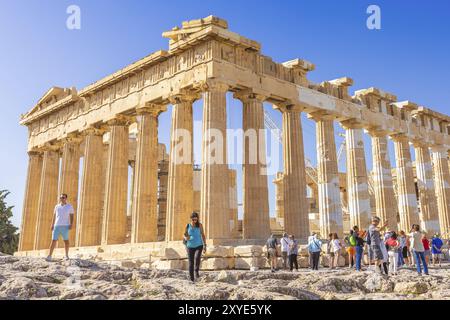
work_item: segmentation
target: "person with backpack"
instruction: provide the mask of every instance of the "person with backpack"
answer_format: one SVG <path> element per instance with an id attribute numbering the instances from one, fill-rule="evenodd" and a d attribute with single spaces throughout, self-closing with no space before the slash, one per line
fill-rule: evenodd
<path id="1" fill-rule="evenodd" d="M 191 215 L 191 222 L 186 226 L 184 235 L 183 242 L 186 246 L 187 250 L 189 265 L 189 271 L 190 279 L 193 283 L 195 281 L 194 274 L 195 269 L 195 276 L 197 279 L 200 277 L 199 272 L 201 260 L 202 251 L 206 253 L 206 239 L 204 231 L 203 226 L 199 221 L 199 216 L 197 212 L 193 212 Z"/>
<path id="2" fill-rule="evenodd" d="M 386 248 L 387 246 L 389 261 L 389 272 L 393 274 L 397 274 L 398 260 L 398 255 L 400 247 L 400 243 L 397 238 L 397 234 L 393 231 L 390 236 L 385 242 Z"/>
<path id="3" fill-rule="evenodd" d="M 271 267 L 271 271 L 272 273 L 276 271 L 277 269 L 277 246 L 278 242 L 277 239 L 274 234 L 271 234 L 266 243 L 268 259 L 269 259 L 269 263 Z"/>
<path id="4" fill-rule="evenodd" d="M 281 245 L 281 251 L 283 263 L 283 269 L 287 269 L 288 265 L 288 261 L 289 257 L 288 255 L 289 249 L 289 244 L 290 242 L 288 234 L 285 232 L 283 235 L 283 236 L 280 241 Z"/>
<path id="5" fill-rule="evenodd" d="M 349 260 L 349 268 L 353 268 L 355 260 L 356 250 L 355 248 L 356 244 L 356 238 L 353 230 L 350 230 L 350 233 L 344 239 L 346 246 L 346 250 L 348 254 Z"/>
<path id="6" fill-rule="evenodd" d="M 311 266 L 312 270 L 318 270 L 319 263 L 322 244 L 322 242 L 318 237 L 316 233 L 313 234 L 313 235 L 309 237 L 308 242 L 308 250 L 310 254 L 310 256 Z"/>
<path id="7" fill-rule="evenodd" d="M 356 242 L 355 247 L 354 245 L 355 251 L 355 268 L 357 271 L 361 271 L 361 265 L 364 249 L 364 242 L 365 244 L 364 237 L 364 231 L 361 235 L 358 226 L 354 226 L 352 232 L 353 230 L 353 236 Z"/>

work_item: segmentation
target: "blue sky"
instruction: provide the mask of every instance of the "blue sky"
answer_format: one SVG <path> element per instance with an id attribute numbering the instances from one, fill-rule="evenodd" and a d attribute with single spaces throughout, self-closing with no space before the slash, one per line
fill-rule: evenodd
<path id="1" fill-rule="evenodd" d="M 28 111 L 50 86 L 81 88 L 159 49 L 167 49 L 168 42 L 160 35 L 185 20 L 200 18 L 212 14 L 226 19 L 231 30 L 262 43 L 262 52 L 280 63 L 298 57 L 316 63 L 316 70 L 309 75 L 310 80 L 317 82 L 348 76 L 354 79 L 355 84 L 350 91 L 373 86 L 398 95 L 399 100 L 410 100 L 447 114 L 450 101 L 448 82 L 450 67 L 450 2 L 445 0 L 425 1 L 366 1 L 362 0 L 334 1 L 153 1 L 118 1 L 44 0 L 14 1 L 0 0 L 0 145 L 2 154 L 0 158 L 0 189 L 10 189 L 9 204 L 14 206 L 14 223 L 19 226 L 27 164 L 26 146 L 27 130 L 18 124 L 20 114 Z M 371 3 L 381 7 L 381 30 L 369 30 L 366 26 L 366 9 Z M 81 30 L 66 29 L 66 7 L 76 3 L 81 9 Z M 306 155 L 314 161 L 315 157 L 314 126 L 311 121 L 303 119 Z M 239 103 L 230 99 L 228 125 L 233 128 L 241 126 L 241 112 Z M 168 143 L 167 129 L 170 123 L 170 113 L 164 113 L 160 120 L 160 140 Z M 366 139 L 368 168 L 371 169 L 370 140 Z M 275 112 L 270 112 L 278 123 L 282 117 Z M 198 110 L 194 116 L 199 121 L 202 115 Z M 342 138 L 337 137 L 338 147 Z M 275 204 L 271 201 L 272 211 Z M 270 191 L 273 199 L 273 187 Z"/>

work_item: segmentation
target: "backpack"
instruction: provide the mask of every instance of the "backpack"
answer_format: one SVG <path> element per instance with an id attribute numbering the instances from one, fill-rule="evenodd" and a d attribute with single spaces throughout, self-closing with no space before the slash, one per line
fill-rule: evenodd
<path id="1" fill-rule="evenodd" d="M 365 241 L 367 244 L 367 245 L 371 245 L 371 240 L 370 231 L 368 231 L 366 236 Z"/>
<path id="2" fill-rule="evenodd" d="M 353 235 L 349 237 L 349 242 L 351 246 L 356 246 L 357 244 L 356 237 Z"/>

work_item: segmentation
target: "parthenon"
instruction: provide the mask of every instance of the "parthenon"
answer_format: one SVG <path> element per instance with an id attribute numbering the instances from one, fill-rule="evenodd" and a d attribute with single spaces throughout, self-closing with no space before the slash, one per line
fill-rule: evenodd
<path id="1" fill-rule="evenodd" d="M 180 241 L 192 210 L 198 210 L 209 242 L 230 244 L 257 243 L 265 239 L 277 228 L 305 241 L 313 227 L 307 195 L 308 180 L 315 179 L 318 230 L 323 238 L 331 232 L 344 233 L 344 216 L 348 213 L 349 225 L 368 226 L 372 215 L 376 214 L 394 230 L 409 230 L 412 223 L 418 223 L 430 234 L 438 232 L 450 238 L 450 175 L 448 158 L 450 147 L 450 117 L 410 101 L 398 101 L 395 95 L 373 87 L 349 93 L 354 80 L 345 77 L 316 84 L 307 79 L 307 75 L 316 65 L 300 58 L 279 64 L 261 53 L 261 44 L 230 31 L 225 20 L 210 15 L 203 19 L 189 21 L 162 34 L 169 39 L 169 51 L 158 51 L 82 89 L 52 87 L 19 122 L 28 128 L 28 150 L 29 160 L 18 255 L 37 255 L 49 247 L 52 215 L 59 193 L 67 193 L 76 211 L 76 226 L 71 232 L 71 244 L 77 248 L 100 247 L 104 250 L 117 245 L 161 244 Z M 227 167 L 227 130 L 226 96 L 229 91 L 242 103 L 243 131 L 264 129 L 264 103 L 269 103 L 281 114 L 283 170 L 277 176 L 277 223 L 270 217 L 268 183 L 263 159 L 253 163 L 249 156 L 250 143 L 246 139 L 243 146 L 243 219 L 238 219 L 236 193 L 236 172 Z M 316 123 L 317 167 L 312 179 L 305 161 L 301 113 Z M 193 102 L 203 99 L 202 148 L 200 167 L 193 166 Z M 347 207 L 342 206 L 342 174 L 338 170 L 334 125 L 337 121 L 345 130 L 346 170 L 344 180 Z M 167 147 L 158 141 L 158 117 L 172 105 L 171 143 Z M 363 135 L 371 137 L 373 170 L 368 173 Z M 387 141 L 394 141 L 396 167 L 392 169 Z M 266 151 L 265 136 L 257 135 L 257 155 Z M 223 136 L 218 148 L 216 139 L 211 132 Z M 176 147 L 190 139 L 181 153 Z M 411 145 L 416 155 L 412 162 Z"/>

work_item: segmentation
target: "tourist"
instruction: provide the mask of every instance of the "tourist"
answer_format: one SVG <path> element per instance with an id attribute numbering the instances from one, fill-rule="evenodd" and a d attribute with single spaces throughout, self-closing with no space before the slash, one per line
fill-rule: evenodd
<path id="1" fill-rule="evenodd" d="M 55 206 L 52 221 L 51 227 L 52 233 L 52 240 L 49 251 L 49 254 L 46 259 L 47 261 L 51 261 L 53 252 L 60 235 L 64 239 L 65 255 L 64 260 L 69 260 L 69 232 L 72 228 L 74 220 L 74 209 L 72 205 L 67 202 L 67 194 L 62 193 L 59 198 L 60 202 Z"/>
<path id="2" fill-rule="evenodd" d="M 412 228 L 409 235 L 411 239 L 411 247 L 415 256 L 416 266 L 418 274 L 420 275 L 422 274 L 421 263 L 423 264 L 423 270 L 425 275 L 428 275 L 428 269 L 424 253 L 425 249 L 422 240 L 422 234 L 420 231 L 420 226 L 417 224 L 413 224 Z"/>
<path id="3" fill-rule="evenodd" d="M 422 241 L 424 248 L 424 254 L 426 263 L 427 265 L 431 264 L 429 262 L 431 254 L 430 242 L 429 241 L 427 237 L 426 233 L 423 233 L 422 237 Z"/>
<path id="4" fill-rule="evenodd" d="M 338 233 L 333 233 L 332 235 L 331 246 L 331 250 L 333 254 L 333 257 L 330 262 L 330 268 L 333 269 L 339 266 L 339 262 L 340 252 L 342 248 L 342 246 L 337 234 Z"/>
<path id="5" fill-rule="evenodd" d="M 297 241 L 294 237 L 294 235 L 290 235 L 289 238 L 290 242 L 289 243 L 289 268 L 292 273 L 294 267 L 294 265 L 297 272 L 298 270 L 298 263 L 297 259 L 298 253 L 298 239 Z"/>
<path id="6" fill-rule="evenodd" d="M 369 246 L 370 259 L 375 261 L 375 272 L 381 272 L 381 265 L 383 261 L 383 253 L 381 247 L 382 243 L 381 242 L 381 237 L 380 232 L 386 228 L 386 224 L 379 227 L 380 221 L 380 217 L 374 216 L 371 220 L 371 224 L 369 227 L 367 237 L 367 242 Z"/>
<path id="7" fill-rule="evenodd" d="M 327 257 L 330 269 L 331 267 L 332 269 L 332 262 L 334 259 L 334 252 L 332 251 L 332 247 L 333 233 L 329 233 L 328 236 L 327 249 L 326 247 L 327 253 Z"/>
<path id="8" fill-rule="evenodd" d="M 283 236 L 280 241 L 281 243 L 281 251 L 283 263 L 283 268 L 286 269 L 287 269 L 288 265 L 288 261 L 289 257 L 288 258 L 289 244 L 290 240 L 288 234 L 285 232 L 283 235 Z"/>
<path id="9" fill-rule="evenodd" d="M 349 260 L 349 268 L 353 268 L 355 259 L 356 249 L 355 250 L 356 242 L 356 238 L 353 230 L 350 230 L 350 233 L 344 239 L 346 246 L 346 250 L 348 254 Z"/>
<path id="10" fill-rule="evenodd" d="M 398 260 L 400 248 L 400 242 L 398 239 L 397 235 L 394 231 L 389 238 L 385 241 L 386 246 L 387 246 L 389 261 L 389 272 L 393 274 L 397 274 Z"/>
<path id="11" fill-rule="evenodd" d="M 309 268 L 312 269 L 313 269 L 313 254 L 311 250 L 310 249 L 310 244 L 314 238 L 316 232 L 312 232 L 310 236 L 308 237 L 307 242 L 308 246 L 309 260 Z"/>
<path id="12" fill-rule="evenodd" d="M 200 277 L 199 272 L 201 260 L 202 251 L 206 253 L 206 239 L 204 231 L 203 226 L 199 221 L 199 216 L 197 212 L 193 212 L 191 215 L 191 221 L 186 227 L 184 238 L 186 244 L 188 256 L 189 266 L 189 270 L 190 280 L 193 282 Z M 194 276 L 194 269 L 195 271 L 195 279 Z"/>
<path id="13" fill-rule="evenodd" d="M 364 248 L 364 232 L 360 233 L 358 226 L 354 226 L 353 229 L 353 234 L 355 238 L 356 242 L 355 249 L 355 267 L 357 271 L 361 271 L 361 264 L 363 256 Z"/>
<path id="14" fill-rule="evenodd" d="M 389 258 L 386 243 L 385 245 L 385 240 L 384 242 L 382 237 L 380 240 L 380 248 L 382 253 L 383 259 L 382 263 L 383 269 L 385 274 L 388 275 L 388 266 Z M 384 237 L 384 239 L 390 239 L 390 234 L 389 237 Z"/>
<path id="15" fill-rule="evenodd" d="M 314 233 L 314 235 L 309 237 L 308 240 L 308 250 L 310 254 L 311 266 L 312 270 L 318 270 L 319 263 L 322 244 L 322 242 L 318 237 L 316 233 Z"/>
<path id="16" fill-rule="evenodd" d="M 398 240 L 400 245 L 399 250 L 399 266 L 402 266 L 406 264 L 407 266 L 409 265 L 408 252 L 408 248 L 407 244 L 408 240 L 404 231 L 402 229 L 399 233 L 399 237 L 396 239 Z"/>
<path id="17" fill-rule="evenodd" d="M 442 250 L 443 242 L 439 237 L 440 236 L 436 233 L 433 237 L 432 241 L 431 242 L 431 248 L 433 265 L 436 265 L 436 262 L 438 262 L 440 268 L 441 266 L 441 258 L 443 254 Z"/>
<path id="18" fill-rule="evenodd" d="M 271 268 L 271 272 L 275 272 L 276 271 L 277 261 L 277 240 L 274 234 L 271 234 L 266 243 L 268 257 Z"/>

